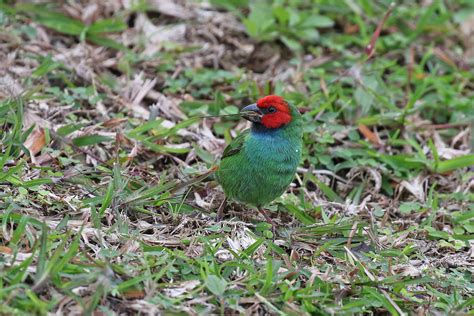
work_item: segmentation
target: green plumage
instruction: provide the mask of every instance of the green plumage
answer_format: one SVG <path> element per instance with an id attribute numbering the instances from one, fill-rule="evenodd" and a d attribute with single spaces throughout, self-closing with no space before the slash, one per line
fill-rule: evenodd
<path id="1" fill-rule="evenodd" d="M 228 198 L 259 208 L 269 203 L 284 193 L 292 181 L 301 158 L 302 142 L 302 127 L 301 116 L 298 110 L 290 105 L 292 119 L 290 123 L 279 128 L 271 129 L 254 122 L 252 128 L 244 131 L 229 144 L 224 151 L 217 174 L 217 178 Z"/>

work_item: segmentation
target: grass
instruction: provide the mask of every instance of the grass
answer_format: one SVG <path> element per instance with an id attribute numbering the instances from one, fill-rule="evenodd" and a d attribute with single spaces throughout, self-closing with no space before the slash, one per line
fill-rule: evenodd
<path id="1" fill-rule="evenodd" d="M 0 315 L 57 314 L 229 314 L 322 315 L 381 314 L 460 315 L 473 314 L 474 155 L 472 129 L 474 113 L 474 58 L 469 47 L 474 9 L 471 1 L 397 2 L 377 39 L 376 30 L 390 6 L 390 1 L 211 1 L 211 6 L 189 1 L 176 2 L 177 10 L 153 5 L 153 1 L 137 1 L 128 6 L 108 3 L 34 5 L 0 0 L 0 60 L 0 240 Z M 236 203 L 226 205 L 224 221 L 214 221 L 224 194 L 212 177 L 202 177 L 215 164 L 225 145 L 246 126 L 237 114 L 239 108 L 268 93 L 280 94 L 302 110 L 305 123 L 303 159 L 294 182 L 287 192 L 268 207 L 270 215 L 278 225 L 276 236 L 260 215 Z M 376 45 L 369 59 L 365 48 L 371 41 Z"/>

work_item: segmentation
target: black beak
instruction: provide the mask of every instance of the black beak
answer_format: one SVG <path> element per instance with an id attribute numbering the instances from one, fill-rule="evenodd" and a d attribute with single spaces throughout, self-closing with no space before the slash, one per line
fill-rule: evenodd
<path id="1" fill-rule="evenodd" d="M 243 107 L 240 112 L 243 118 L 255 123 L 260 123 L 262 118 L 263 114 L 256 104 L 256 103 L 248 105 L 248 106 Z"/>

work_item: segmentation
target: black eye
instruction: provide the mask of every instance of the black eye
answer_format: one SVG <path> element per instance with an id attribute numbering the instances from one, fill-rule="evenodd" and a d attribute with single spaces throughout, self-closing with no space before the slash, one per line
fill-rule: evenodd
<path id="1" fill-rule="evenodd" d="M 268 112 L 271 113 L 277 112 L 276 111 L 276 109 L 272 106 L 271 106 L 268 108 Z"/>

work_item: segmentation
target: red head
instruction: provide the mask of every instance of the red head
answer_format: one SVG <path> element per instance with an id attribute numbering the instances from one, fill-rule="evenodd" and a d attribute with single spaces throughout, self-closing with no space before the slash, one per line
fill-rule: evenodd
<path id="1" fill-rule="evenodd" d="M 254 112 L 253 115 L 248 115 L 244 114 L 243 116 L 247 119 L 255 123 L 260 123 L 267 128 L 274 129 L 281 127 L 291 122 L 292 119 L 290 107 L 282 97 L 273 95 L 269 95 L 259 99 L 257 103 L 249 105 L 241 110 L 243 112 Z"/>

